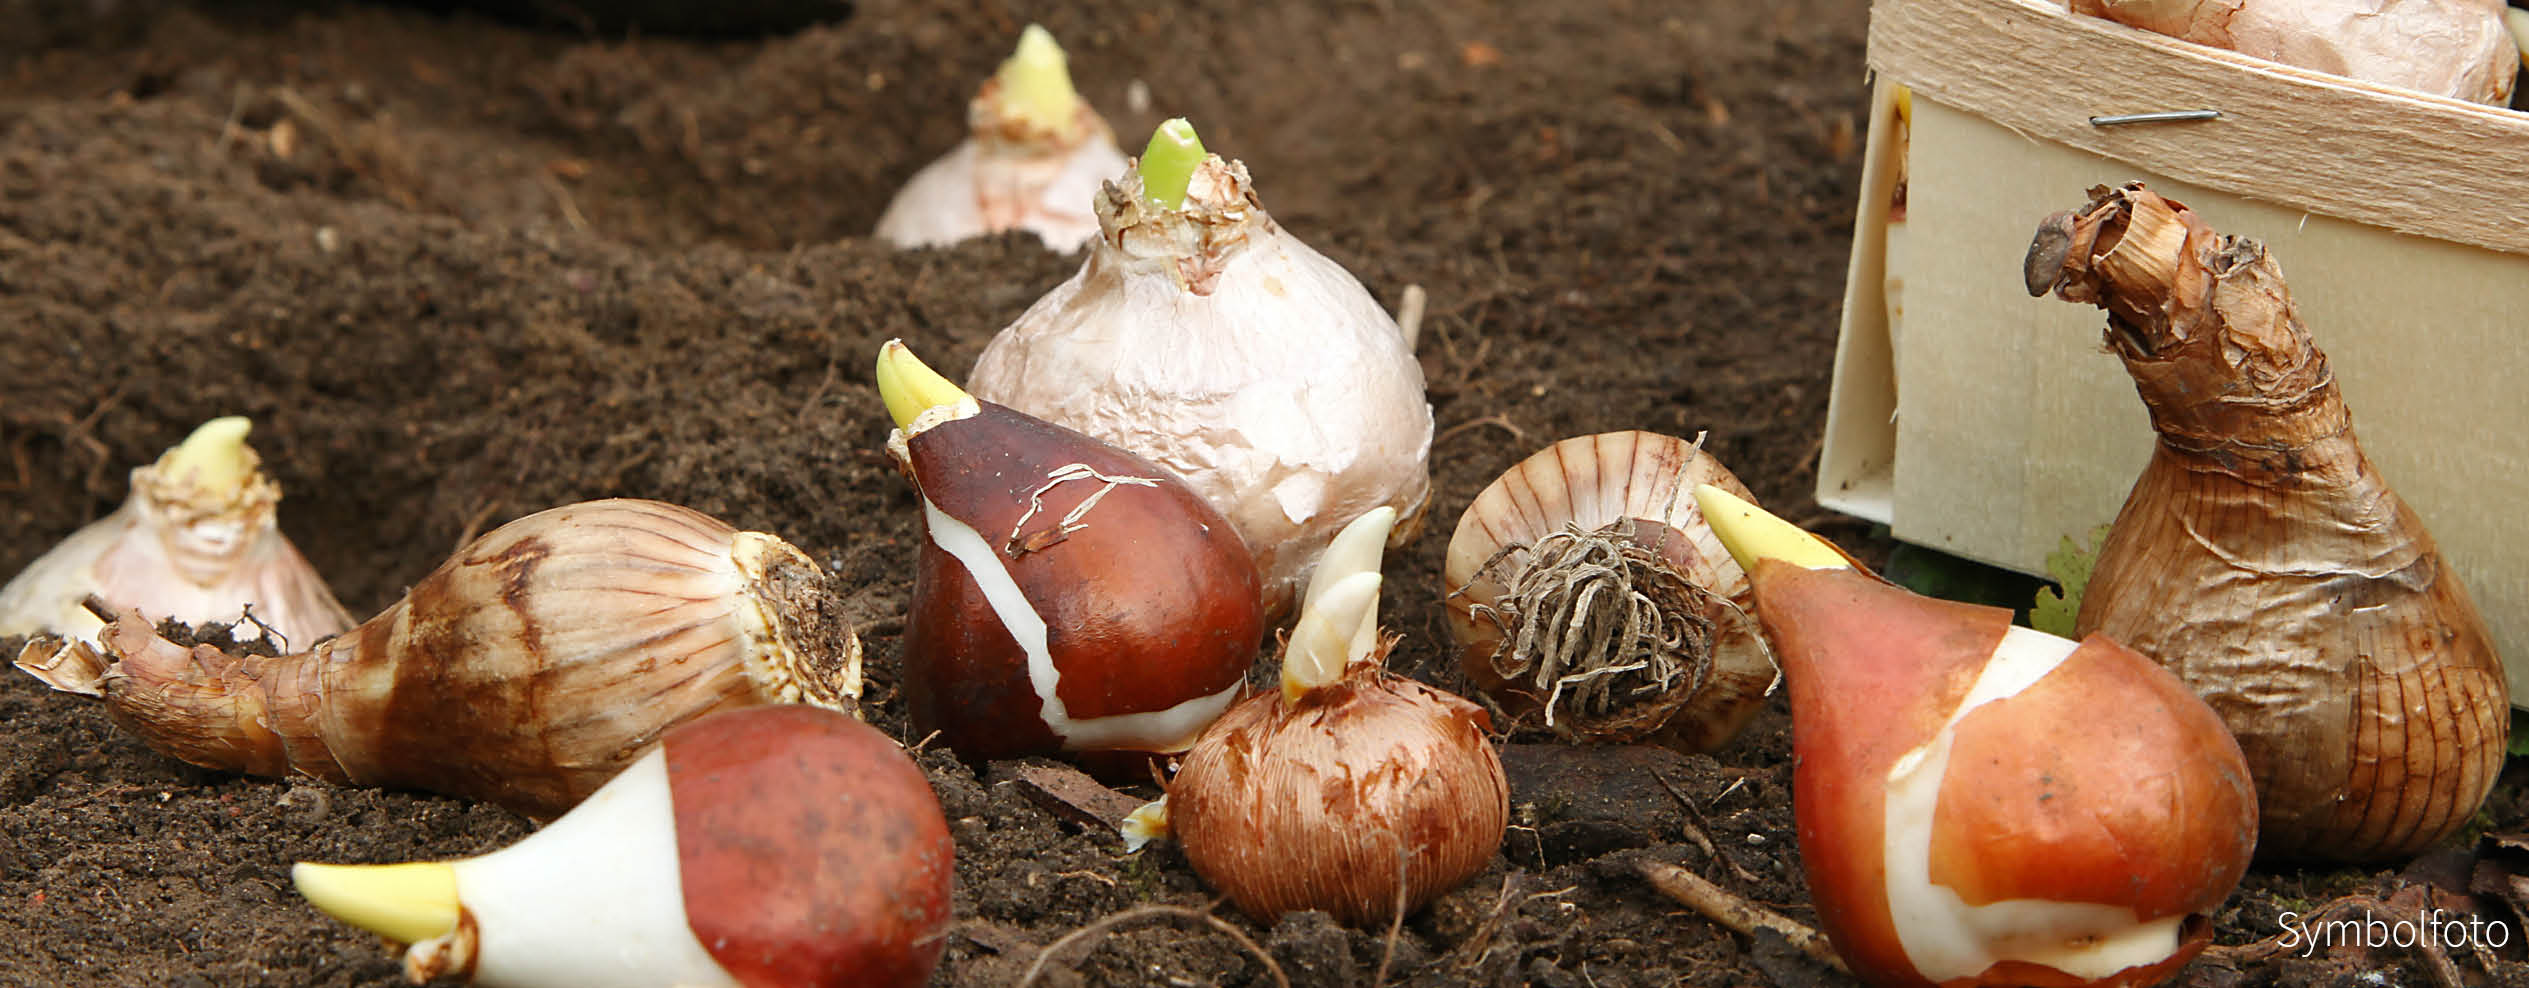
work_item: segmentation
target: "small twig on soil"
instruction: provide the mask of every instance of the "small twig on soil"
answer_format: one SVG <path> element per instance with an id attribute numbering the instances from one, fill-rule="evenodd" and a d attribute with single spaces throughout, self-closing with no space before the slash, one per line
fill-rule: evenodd
<path id="1" fill-rule="evenodd" d="M 1460 963 L 1463 970 L 1479 968 L 1492 949 L 1492 939 L 1498 932 L 1502 919 L 1514 906 L 1515 889 L 1526 873 L 1513 870 L 1505 875 L 1494 906 L 1474 931 L 1450 951 L 1452 955 L 1469 955 Z"/>
<path id="2" fill-rule="evenodd" d="M 1040 951 L 1017 985 L 1022 988 L 1035 984 L 1052 957 L 1078 942 L 1107 934 L 1120 925 L 1138 920 L 1156 917 L 1196 920 L 1208 925 L 1230 937 L 1240 946 L 1261 961 L 1274 983 L 1282 988 L 1289 988 L 1290 981 L 1274 959 L 1250 937 L 1209 910 L 1162 904 L 1150 904 L 1126 909 L 1095 921 L 1061 937 Z"/>
<path id="3" fill-rule="evenodd" d="M 1783 936 L 1790 944 L 1812 958 L 1840 972 L 1851 973 L 1822 934 L 1749 901 L 1679 866 L 1645 859 L 1636 866 L 1639 873 L 1659 891 L 1709 919 L 1743 935 L 1753 935 L 1757 929 L 1769 929 Z"/>
<path id="4" fill-rule="evenodd" d="M 1385 985 L 1401 930 L 1402 921 L 1406 911 L 1408 858 L 1406 852 L 1400 848 L 1397 857 L 1397 875 L 1396 892 L 1390 925 L 1385 935 L 1381 958 L 1370 985 L 1375 988 Z"/>
<path id="5" fill-rule="evenodd" d="M 549 170 L 539 170 L 538 175 L 540 182 L 554 198 L 563 217 L 575 232 L 585 234 L 591 232 L 591 225 L 577 205 L 568 187 Z"/>
<path id="6" fill-rule="evenodd" d="M 1654 771 L 1653 778 L 1661 784 L 1679 804 L 1684 815 L 1682 828 L 1686 836 L 1709 857 L 1719 861 L 1731 870 L 1734 876 L 1745 882 L 1754 882 L 1757 877 L 1720 852 L 1702 824 L 1701 815 L 1690 799 L 1665 777 Z"/>
<path id="7" fill-rule="evenodd" d="M 835 381 L 838 373 L 838 363 L 830 358 L 820 382 L 803 403 L 794 418 L 797 423 L 806 423 L 810 415 Z"/>
<path id="8" fill-rule="evenodd" d="M 487 500 L 466 520 L 457 539 L 455 551 L 461 551 L 481 533 L 483 526 L 501 505 L 501 499 L 496 497 Z"/>
<path id="9" fill-rule="evenodd" d="M 1434 438 L 1433 445 L 1437 446 L 1458 435 L 1479 426 L 1488 425 L 1497 426 L 1510 434 L 1514 439 L 1524 443 L 1526 439 L 1525 432 L 1509 421 L 1505 413 L 1497 413 L 1457 424 L 1444 430 Z"/>

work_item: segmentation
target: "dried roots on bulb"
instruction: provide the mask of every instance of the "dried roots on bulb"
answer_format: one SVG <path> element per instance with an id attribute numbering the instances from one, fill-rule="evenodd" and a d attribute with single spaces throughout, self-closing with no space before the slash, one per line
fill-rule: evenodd
<path id="1" fill-rule="evenodd" d="M 1283 688 L 1245 699 L 1214 723 L 1187 753 L 1166 797 L 1164 827 L 1175 835 L 1197 873 L 1254 918 L 1269 923 L 1288 911 L 1319 909 L 1355 926 L 1373 926 L 1417 909 L 1481 871 L 1497 853 L 1508 820 L 1508 786 L 1482 709 L 1452 694 L 1386 672 L 1382 662 L 1393 640 L 1377 633 L 1378 550 L 1395 518 L 1392 509 L 1380 508 L 1340 532 L 1320 566 L 1284 653 Z M 1153 828 L 1148 812 L 1133 823 Z"/>
<path id="2" fill-rule="evenodd" d="M 1445 575 L 1451 629 L 1470 680 L 1516 721 L 1574 740 L 1658 742 L 1690 751 L 1709 751 L 1732 738 L 1761 705 L 1779 675 L 1757 626 L 1747 576 L 1718 544 L 1688 491 L 1707 481 L 1744 495 L 1737 479 L 1691 442 L 1651 433 L 1619 432 L 1563 440 L 1509 470 L 1471 504 L 1451 541 Z"/>
<path id="3" fill-rule="evenodd" d="M 132 470 L 130 496 L 117 511 L 75 532 L 0 589 L 0 637 L 45 634 L 84 639 L 97 633 L 105 622 L 82 606 L 89 596 L 188 624 L 230 626 L 242 640 L 267 629 L 286 647 L 304 647 L 354 624 L 317 573 L 276 525 L 280 488 L 260 469 L 260 459 L 244 441 L 250 425 L 245 418 L 227 417 L 210 421 L 154 462 Z"/>
<path id="4" fill-rule="evenodd" d="M 899 247 L 943 246 L 1011 229 L 1033 233 L 1051 250 L 1072 251 L 1099 234 L 1099 221 L 1088 207 L 1100 184 L 1124 172 L 1128 163 L 1105 120 L 1074 90 L 1064 53 L 1045 29 L 1031 24 L 1025 29 L 1014 54 L 980 88 L 968 108 L 969 138 L 910 178 L 881 216 L 874 235 Z"/>
<path id="5" fill-rule="evenodd" d="M 2096 189 L 2084 209 L 2048 218 L 2031 247 L 2027 273 L 2030 292 L 2097 304 L 2108 311 L 2107 345 L 2123 359 L 2160 438 L 2100 552 L 2075 627 L 2116 637 L 2173 671 L 2220 713 L 2246 753 L 2262 807 L 2261 857 L 2375 861 L 2411 855 L 2459 830 L 2483 802 L 2503 764 L 2510 702 L 2505 676 L 2480 613 L 2415 512 L 2393 493 L 2360 448 L 2330 366 L 2295 311 L 2281 268 L 2258 242 L 2219 235 L 2187 208 L 2136 185 Z"/>
<path id="6" fill-rule="evenodd" d="M 1433 432 L 1422 372 L 1396 322 L 1351 274 L 1279 226 L 1259 204 L 1245 165 L 1207 153 L 1183 121 L 1170 121 L 1122 179 L 1106 184 L 1095 201 L 1102 232 L 1077 274 L 1042 297 L 989 344 L 966 382 L 973 394 L 1098 438 L 1168 467 L 1230 519 L 1256 558 L 1270 612 L 1284 613 L 1328 539 L 1347 521 L 1383 504 L 1399 511 L 1398 544 L 1413 537 L 1429 490 L 1428 459 Z"/>
<path id="7" fill-rule="evenodd" d="M 530 816 L 553 817 L 588 795 L 674 725 L 711 711 L 766 703 L 808 703 L 849 712 L 858 706 L 861 655 L 832 576 L 788 543 L 762 532 L 742 532 L 689 508 L 620 498 L 569 505 L 517 519 L 471 542 L 380 615 L 306 651 L 280 656 L 232 655 L 203 644 L 188 648 L 157 635 L 144 611 L 126 610 L 94 643 L 30 642 L 17 665 L 57 689 L 102 697 L 114 718 L 160 752 L 209 768 L 350 784 L 413 788 L 487 800 Z"/>

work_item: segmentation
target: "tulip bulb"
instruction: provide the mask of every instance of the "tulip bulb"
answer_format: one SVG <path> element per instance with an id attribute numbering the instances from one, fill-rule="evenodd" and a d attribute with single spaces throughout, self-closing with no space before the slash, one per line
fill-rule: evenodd
<path id="1" fill-rule="evenodd" d="M 2218 235 L 2188 209 L 2138 185 L 2095 190 L 2087 208 L 2049 218 L 2032 247 L 2027 275 L 2030 292 L 2096 303 L 2109 312 L 2106 340 L 2134 379 L 2160 439 L 2098 555 L 2076 619 L 2076 630 L 2113 635 L 2166 666 L 2209 702 L 2236 735 L 2259 786 L 2263 857 L 2379 861 L 2410 856 L 2460 830 L 2488 795 L 2504 763 L 2511 696 L 2482 616 L 2417 515 L 2391 490 L 2359 446 L 2329 364 L 2297 316 L 2279 266 L 2256 241 Z"/>
<path id="2" fill-rule="evenodd" d="M 1097 235 L 1100 222 L 1088 207 L 1100 184 L 1123 172 L 1128 164 L 1104 119 L 1078 95 L 1068 72 L 1067 57 L 1048 32 L 1033 23 L 1024 30 L 1012 56 L 982 86 L 968 108 L 969 138 L 915 175 L 895 196 L 877 224 L 876 236 L 899 247 L 941 246 L 1010 229 L 1033 233 L 1050 249 L 1069 252 Z"/>
<path id="3" fill-rule="evenodd" d="M 1795 812 L 1802 858 L 1822 928 L 1855 973 L 1878 985 L 2129 985 L 2154 983 L 2191 959 L 2210 939 L 2210 917 L 2245 872 L 2253 847 L 2257 812 L 2245 762 L 2220 720 L 2177 679 L 2142 656 L 2100 635 L 2075 642 L 2011 625 L 2010 611 L 1920 597 L 1866 574 L 1830 545 L 1708 484 L 1695 492 L 1707 519 L 1753 579 L 1762 624 L 1786 670 L 1793 711 Z"/>
<path id="4" fill-rule="evenodd" d="M 127 610 L 90 645 L 31 643 L 17 665 L 57 689 L 102 697 L 114 718 L 162 753 L 208 768 L 349 784 L 415 788 L 490 801 L 531 816 L 550 817 L 579 802 L 676 724 L 715 710 L 755 704 L 804 702 L 851 711 L 860 691 L 860 645 L 843 619 L 833 577 L 789 544 L 769 534 L 739 531 L 689 508 L 621 498 L 570 505 L 519 518 L 468 544 L 387 610 L 345 634 L 285 656 L 230 655 L 205 645 L 187 648 L 159 636 L 139 611 Z"/>
<path id="5" fill-rule="evenodd" d="M 1207 503 L 1163 468 L 1103 442 L 966 394 L 891 340 L 878 359 L 880 392 L 898 426 L 888 447 L 921 494 L 924 533 L 904 640 L 905 688 L 913 734 L 939 733 L 941 742 L 971 759 L 1073 751 L 1175 752 L 1187 746 L 1238 695 L 1264 632 L 1254 566 L 1236 532 Z"/>
<path id="6" fill-rule="evenodd" d="M 259 458 L 245 443 L 250 421 L 234 416 L 211 420 L 157 460 L 131 472 L 131 495 L 117 511 L 77 531 L 0 588 L 0 637 L 46 635 L 88 639 L 99 631 L 104 622 L 81 605 L 90 596 L 189 624 L 233 626 L 247 639 L 259 624 L 291 645 L 304 646 L 350 627 L 354 622 L 274 521 L 280 489 L 259 467 Z"/>
<path id="7" fill-rule="evenodd" d="M 1732 738 L 1760 707 L 1779 676 L 1753 613 L 1753 595 L 1745 574 L 1712 534 L 1689 492 L 1707 482 L 1748 497 L 1740 481 L 1694 443 L 1648 432 L 1619 432 L 1562 440 L 1508 470 L 1473 500 L 1450 541 L 1444 576 L 1449 623 L 1470 681 L 1513 716 L 1540 723 L 1565 738 L 1626 742 L 1649 739 L 1690 751 L 1710 751 Z"/>
<path id="8" fill-rule="evenodd" d="M 1326 549 L 1284 650 L 1282 689 L 1248 698 L 1219 719 L 1186 754 L 1164 802 L 1135 815 L 1127 830 L 1138 837 L 1173 832 L 1198 874 L 1260 922 L 1272 923 L 1285 911 L 1319 909 L 1357 927 L 1384 923 L 1400 909 L 1410 913 L 1480 872 L 1497 852 L 1507 824 L 1508 786 L 1482 710 L 1459 697 L 1386 672 L 1382 660 L 1393 641 L 1378 634 L 1379 554 L 1396 513 L 1381 506 L 1345 528 Z"/>
<path id="9" fill-rule="evenodd" d="M 1281 228 L 1257 202 L 1245 165 L 1208 153 L 1181 119 L 1162 124 L 1141 160 L 1095 198 L 1102 232 L 1076 276 L 1043 296 L 987 346 L 966 383 L 974 395 L 1085 433 L 1148 458 L 1173 471 L 1230 519 L 1256 558 L 1271 612 L 1283 612 L 1336 529 L 1381 504 L 1399 510 L 1398 545 L 1414 535 L 1427 494 L 1432 421 L 1420 367 L 1397 325 L 1352 275 Z"/>
<path id="10" fill-rule="evenodd" d="M 926 983 L 942 952 L 951 915 L 954 845 L 928 779 L 889 737 L 847 716 L 806 706 L 778 705 L 713 714 L 669 730 L 661 742 L 559 820 L 509 848 L 464 860 L 385 865 L 298 864 L 292 880 L 305 899 L 338 918 L 403 944 L 406 975 L 416 984 L 453 975 L 488 988 L 653 988 L 911 986 Z"/>

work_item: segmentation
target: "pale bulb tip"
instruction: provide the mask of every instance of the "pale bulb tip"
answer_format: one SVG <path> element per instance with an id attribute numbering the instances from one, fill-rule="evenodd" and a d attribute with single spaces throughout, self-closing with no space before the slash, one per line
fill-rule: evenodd
<path id="1" fill-rule="evenodd" d="M 1851 568 L 1850 561 L 1825 541 L 1719 487 L 1701 483 L 1693 493 L 1705 520 L 1742 569 L 1753 571 L 1757 562 L 1768 558 L 1811 569 Z"/>
<path id="2" fill-rule="evenodd" d="M 1136 852 L 1151 842 L 1168 838 L 1172 831 L 1167 798 L 1163 795 L 1160 799 L 1144 804 L 1128 814 L 1118 827 L 1128 853 Z"/>
<path id="3" fill-rule="evenodd" d="M 917 418 L 930 409 L 945 406 L 954 406 L 974 400 L 967 393 L 921 361 L 898 339 L 892 339 L 883 345 L 875 367 L 875 379 L 883 401 L 898 428 L 910 430 Z"/>
<path id="4" fill-rule="evenodd" d="M 454 868 L 446 862 L 421 862 L 380 865 L 333 865 L 302 862 L 292 866 L 292 881 L 299 894 L 319 909 L 347 923 L 402 943 L 417 943 L 453 933 L 459 925 L 461 911 Z"/>
<path id="5" fill-rule="evenodd" d="M 1081 103 L 1067 66 L 1067 56 L 1049 32 L 1039 25 L 1031 24 L 1024 29 L 1012 55 L 1003 62 L 996 75 L 1000 86 L 999 98 L 1017 116 L 1045 131 L 1060 132 L 1068 128 Z"/>
<path id="6" fill-rule="evenodd" d="M 252 423 L 244 416 L 225 416 L 211 420 L 198 427 L 169 454 L 162 471 L 166 479 L 206 492 L 234 492 L 242 489 L 255 468 L 245 441 Z"/>
<path id="7" fill-rule="evenodd" d="M 1352 665 L 1368 660 L 1375 645 L 1376 608 L 1384 578 L 1374 569 L 1351 573 L 1329 583 L 1320 572 L 1285 644 L 1281 681 L 1285 701 L 1293 702 L 1309 691 L 1338 681 Z M 1365 627 L 1374 633 L 1363 634 Z"/>

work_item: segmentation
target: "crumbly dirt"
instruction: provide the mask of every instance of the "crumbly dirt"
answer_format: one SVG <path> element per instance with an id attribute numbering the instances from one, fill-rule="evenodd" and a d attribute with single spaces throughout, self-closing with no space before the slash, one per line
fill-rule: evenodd
<path id="1" fill-rule="evenodd" d="M 866 372 L 881 341 L 903 336 L 951 373 L 1078 262 L 1016 236 L 900 253 L 865 238 L 893 188 L 961 136 L 965 98 L 1031 18 L 1065 41 L 1084 91 L 1134 145 L 1162 116 L 1190 115 L 1212 148 L 1247 161 L 1274 215 L 1391 302 L 1419 283 L 1432 299 L 1419 348 L 1436 414 L 1433 526 L 1392 560 L 1386 612 L 1399 671 L 1451 685 L 1437 572 L 1453 520 L 1495 474 L 1555 438 L 1622 428 L 1697 434 L 1769 504 L 1883 562 L 1891 544 L 1810 498 L 1860 164 L 1863 0 L 1730 4 L 1169 3 L 861 2 L 847 19 L 763 37 L 705 41 L 517 26 L 476 13 L 355 5 L 0 0 L 0 575 L 120 502 L 126 475 L 209 416 L 242 412 L 286 496 L 282 524 L 357 615 L 377 612 L 470 536 L 535 509 L 606 495 L 661 498 L 785 536 L 840 573 L 867 628 L 872 721 L 902 731 L 895 670 L 917 525 L 916 502 L 881 450 L 888 424 Z M 0 674 L 0 985 L 395 985 L 400 975 L 383 944 L 316 914 L 288 889 L 292 860 L 379 861 L 479 854 L 529 833 L 527 820 L 448 797 L 230 777 L 161 758 L 117 730 L 96 703 Z M 1390 934 L 1340 929 L 1318 913 L 1262 924 L 1222 911 L 1295 984 L 1633 986 L 1849 983 L 1770 936 L 1749 940 L 1687 913 L 1633 876 L 1638 856 L 1681 864 L 1798 920 L 1812 919 L 1790 820 L 1790 729 L 1779 698 L 1737 742 L 1712 755 L 1510 744 L 1514 826 L 1491 868 Z M 1129 855 L 942 751 L 921 752 L 959 841 L 957 926 L 937 984 L 1011 985 L 1065 934 L 1142 903 L 1203 907 L 1213 900 L 1172 846 Z M 1262 959 L 1209 924 L 1155 915 L 1043 957 L 1042 984 L 1271 984 Z M 2419 953 L 2259 958 L 2250 950 L 2190 969 L 2202 984 L 2425 983 Z M 2388 871 L 2258 871 L 2218 922 L 2228 945 L 2274 936 L 2280 912 L 2397 883 Z M 2521 973 L 2512 947 L 2456 962 L 2470 980 Z M 2529 811 L 2508 782 L 2483 823 L 2520 831 Z"/>

